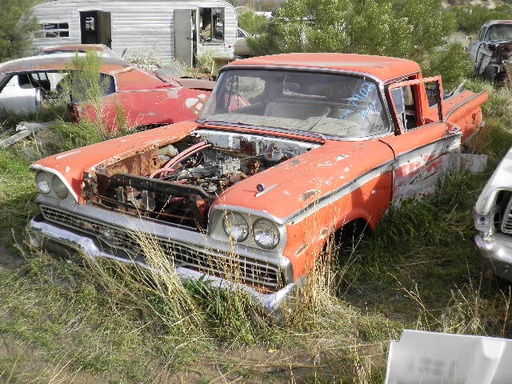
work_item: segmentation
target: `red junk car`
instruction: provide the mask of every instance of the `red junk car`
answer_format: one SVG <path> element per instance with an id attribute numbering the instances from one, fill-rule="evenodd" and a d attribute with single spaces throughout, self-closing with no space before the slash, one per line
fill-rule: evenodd
<path id="1" fill-rule="evenodd" d="M 184 84 L 180 84 L 180 79 L 160 79 L 155 75 L 137 68 L 121 58 L 100 56 L 99 76 L 103 94 L 100 101 L 101 111 L 89 100 L 84 100 L 83 95 L 66 95 L 72 104 L 73 115 L 76 120 L 86 118 L 97 119 L 100 112 L 109 129 L 116 129 L 118 116 L 121 112 L 128 128 L 158 126 L 197 118 L 211 92 L 212 85 L 208 82 L 199 80 L 193 82 L 189 79 L 184 79 Z M 0 112 L 19 113 L 36 113 L 46 104 L 51 103 L 60 97 L 65 89 L 61 85 L 64 78 L 73 74 L 77 69 L 76 57 L 80 53 L 57 53 L 23 58 L 0 64 Z"/>
<path id="2" fill-rule="evenodd" d="M 38 161 L 31 166 L 40 192 L 37 202 L 40 212 L 28 225 L 32 245 L 63 254 L 79 251 L 91 258 L 107 258 L 123 262 L 147 265 L 148 261 L 137 238 L 148 236 L 159 245 L 180 276 L 185 279 L 209 279 L 221 285 L 228 283 L 247 291 L 261 302 L 268 311 L 278 309 L 303 283 L 331 237 L 373 230 L 393 202 L 434 192 L 441 177 L 448 171 L 456 168 L 461 145 L 471 139 L 482 123 L 481 105 L 487 100 L 487 94 L 462 91 L 444 98 L 440 77 L 423 78 L 418 63 L 403 59 L 365 55 L 302 53 L 251 58 L 230 63 L 221 70 L 215 90 L 198 120 L 169 125 L 75 150 Z"/>

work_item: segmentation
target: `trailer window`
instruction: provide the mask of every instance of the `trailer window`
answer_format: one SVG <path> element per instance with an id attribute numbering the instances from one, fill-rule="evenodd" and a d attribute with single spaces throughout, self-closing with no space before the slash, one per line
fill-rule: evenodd
<path id="1" fill-rule="evenodd" d="M 45 23 L 40 25 L 41 29 L 34 32 L 34 38 L 46 38 L 69 37 L 69 23 Z"/>
<path id="2" fill-rule="evenodd" d="M 224 8 L 200 8 L 199 13 L 200 37 L 200 41 L 204 43 L 220 43 L 224 42 Z"/>

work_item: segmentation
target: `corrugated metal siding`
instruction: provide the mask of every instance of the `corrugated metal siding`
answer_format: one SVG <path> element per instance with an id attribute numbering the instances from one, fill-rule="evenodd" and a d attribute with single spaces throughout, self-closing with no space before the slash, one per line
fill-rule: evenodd
<path id="1" fill-rule="evenodd" d="M 81 44 L 79 12 L 97 10 L 111 13 L 111 26 L 112 48 L 115 52 L 122 54 L 126 48 L 129 55 L 152 52 L 165 62 L 174 59 L 174 9 L 196 9 L 200 7 L 225 7 L 225 43 L 221 45 L 198 46 L 198 56 L 210 51 L 212 56 L 232 56 L 233 46 L 237 36 L 237 16 L 235 10 L 229 3 L 222 1 L 169 1 L 107 0 L 60 0 L 41 4 L 33 8 L 33 13 L 38 19 L 40 24 L 49 23 L 69 23 L 69 38 L 35 38 L 33 44 L 34 48 L 65 44 Z"/>
<path id="2" fill-rule="evenodd" d="M 163 2 L 153 3 L 151 5 L 145 6 L 141 4 L 129 4 L 123 5 L 122 9 L 104 9 L 111 12 L 112 36 L 112 49 L 117 52 L 122 53 L 126 48 L 129 55 L 136 55 L 142 52 L 153 52 L 163 60 L 169 60 L 174 58 L 173 42 L 171 32 L 173 12 L 168 3 Z"/>

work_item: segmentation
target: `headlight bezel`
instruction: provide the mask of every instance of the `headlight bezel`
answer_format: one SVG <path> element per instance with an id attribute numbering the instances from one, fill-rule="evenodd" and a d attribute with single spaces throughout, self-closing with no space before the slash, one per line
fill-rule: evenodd
<path id="1" fill-rule="evenodd" d="M 281 235 L 279 229 L 275 223 L 267 219 L 263 218 L 258 218 L 260 219 L 255 220 L 251 226 L 253 239 L 257 245 L 266 250 L 271 250 L 276 248 L 279 244 Z M 267 240 L 272 239 L 274 240 L 269 244 L 265 244 L 263 240 Z M 266 229 L 262 228 L 266 226 Z M 266 234 L 263 236 L 261 235 Z"/>
<path id="2" fill-rule="evenodd" d="M 36 186 L 40 193 L 44 195 L 49 195 L 52 190 L 52 179 L 54 175 L 51 174 L 47 172 L 40 170 L 36 172 L 35 179 Z"/>
<path id="3" fill-rule="evenodd" d="M 222 218 L 222 227 L 226 236 L 232 241 L 239 243 L 245 241 L 249 237 L 250 231 L 250 226 L 245 217 L 241 214 L 237 212 L 225 212 Z"/>
<path id="4" fill-rule="evenodd" d="M 245 209 L 242 207 L 235 207 L 222 205 L 214 209 L 210 218 L 210 236 L 215 239 L 221 241 L 229 241 L 234 246 L 240 246 L 253 248 L 261 251 L 275 253 L 282 252 L 286 244 L 286 225 L 271 215 L 266 212 L 257 211 L 250 209 Z M 248 225 L 248 232 L 246 237 L 242 240 L 236 240 L 233 236 L 229 236 L 225 229 L 225 223 L 226 217 L 231 217 L 232 213 L 244 218 Z M 266 227 L 269 229 L 263 233 L 261 227 Z M 266 236 L 266 241 L 259 240 L 262 236 Z M 269 242 L 267 240 L 275 240 Z M 257 241 L 256 236 L 259 236 Z"/>
<path id="5" fill-rule="evenodd" d="M 69 192 L 69 190 L 62 180 L 56 175 L 54 175 L 52 179 L 52 190 L 59 198 L 64 199 L 66 198 Z"/>
<path id="6" fill-rule="evenodd" d="M 70 190 L 68 185 L 66 183 L 57 173 L 49 172 L 45 170 L 40 169 L 36 171 L 35 178 L 35 183 L 38 190 L 42 195 L 63 199 L 67 198 L 70 194 Z"/>

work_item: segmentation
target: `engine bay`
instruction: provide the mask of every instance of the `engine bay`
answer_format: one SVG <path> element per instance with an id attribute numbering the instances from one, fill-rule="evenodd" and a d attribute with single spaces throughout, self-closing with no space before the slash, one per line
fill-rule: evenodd
<path id="1" fill-rule="evenodd" d="M 276 137 L 201 129 L 195 131 L 189 136 L 177 142 L 158 148 L 153 148 L 145 152 L 140 152 L 111 163 L 97 166 L 94 174 L 89 173 L 84 176 L 83 196 L 87 202 L 111 209 L 147 218 L 196 229 L 200 231 L 206 228 L 209 209 L 214 200 L 224 191 L 238 182 L 319 146 L 318 143 Z"/>

